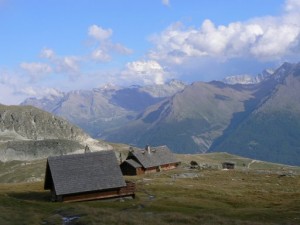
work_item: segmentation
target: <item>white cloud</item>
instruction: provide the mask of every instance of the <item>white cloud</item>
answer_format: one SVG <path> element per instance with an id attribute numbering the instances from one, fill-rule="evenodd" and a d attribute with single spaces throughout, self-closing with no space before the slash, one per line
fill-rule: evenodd
<path id="1" fill-rule="evenodd" d="M 285 10 L 288 12 L 295 11 L 299 11 L 300 9 L 300 1 L 298 0 L 286 0 L 285 5 Z"/>
<path id="2" fill-rule="evenodd" d="M 0 104 L 12 105 L 16 105 L 20 103 L 24 98 L 25 97 L 21 96 L 15 95 L 14 90 L 12 87 L 5 85 L 7 84 L 1 84 L 0 82 Z"/>
<path id="3" fill-rule="evenodd" d="M 43 76 L 44 74 L 48 74 L 52 72 L 52 67 L 45 63 L 35 63 L 37 62 L 29 63 L 24 62 L 20 64 L 20 67 L 24 70 L 30 74 L 30 76 L 34 77 L 39 76 Z"/>
<path id="4" fill-rule="evenodd" d="M 111 39 L 111 37 L 113 33 L 112 29 L 105 29 L 101 27 L 96 25 L 93 25 L 89 27 L 88 31 L 88 35 L 95 41 L 96 41 L 96 45 L 92 51 L 90 56 L 93 60 L 101 62 L 107 62 L 112 60 L 112 54 L 118 53 L 117 54 L 127 55 L 132 53 L 132 50 L 126 47 L 119 43 L 113 43 Z"/>
<path id="5" fill-rule="evenodd" d="M 112 45 L 112 49 L 116 52 L 120 54 L 127 55 L 131 54 L 133 51 L 130 49 L 126 47 L 119 43 L 116 43 Z"/>
<path id="6" fill-rule="evenodd" d="M 117 33 L 110 28 L 104 28 L 94 24 L 87 28 L 87 36 L 90 44 L 86 55 L 60 55 L 50 48 L 43 48 L 40 55 L 43 61 L 39 62 L 26 62 L 20 63 L 20 68 L 28 73 L 21 74 L 11 73 L 0 74 L 0 102 L 16 102 L 20 97 L 39 96 L 49 93 L 55 93 L 55 89 L 47 88 L 52 85 L 63 90 L 69 89 L 90 88 L 97 86 L 104 82 L 109 82 L 129 84 L 160 84 L 177 74 L 191 76 L 195 79 L 206 80 L 211 80 L 215 74 L 224 76 L 225 70 L 231 74 L 241 73 L 246 71 L 236 71 L 235 68 L 242 68 L 247 71 L 253 67 L 261 67 L 267 63 L 281 60 L 295 56 L 299 56 L 300 36 L 300 0 L 286 0 L 281 16 L 273 16 L 254 18 L 247 21 L 238 21 L 222 25 L 217 25 L 212 21 L 208 19 L 204 21 L 197 27 L 188 27 L 179 22 L 172 24 L 161 32 L 151 37 L 151 42 L 155 45 L 142 60 L 137 60 L 126 64 L 124 70 L 120 72 L 116 67 L 114 71 L 101 71 L 102 65 L 98 62 L 105 63 L 110 62 L 119 54 L 124 55 L 131 54 L 132 50 L 125 46 L 112 40 L 113 36 Z M 162 4 L 170 6 L 170 1 L 162 0 Z M 30 79 L 35 78 L 36 83 L 31 83 Z M 83 71 L 87 66 L 91 66 L 88 71 Z M 41 75 L 49 74 L 55 78 Z M 72 79 L 72 86 L 67 82 Z M 229 66 L 235 69 L 226 70 Z"/>
<path id="7" fill-rule="evenodd" d="M 20 73 L 10 71 L 2 70 L 0 70 L 0 84 L 6 85 L 12 87 L 12 88 L 16 88 L 21 85 L 27 82 L 26 79 L 26 77 L 19 74 Z"/>
<path id="8" fill-rule="evenodd" d="M 162 4 L 168 6 L 170 5 L 170 0 L 162 0 Z"/>
<path id="9" fill-rule="evenodd" d="M 158 62 L 151 60 L 147 61 L 137 61 L 131 62 L 126 64 L 126 68 L 121 74 L 121 78 L 126 82 L 124 83 L 145 84 L 163 84 L 165 80 L 166 79 L 170 76 Z"/>
<path id="10" fill-rule="evenodd" d="M 68 75 L 70 79 L 73 79 L 80 75 L 80 64 L 83 60 L 84 61 L 83 57 L 75 56 L 60 56 L 55 53 L 53 49 L 48 48 L 44 48 L 39 55 L 43 58 L 48 59 L 53 68 L 52 71 L 56 73 L 59 73 Z M 40 63 L 35 63 L 38 64 Z"/>
<path id="11" fill-rule="evenodd" d="M 57 60 L 57 66 L 58 72 L 66 73 L 70 74 L 77 73 L 80 71 L 80 67 L 79 65 L 80 59 L 78 57 L 74 56 L 64 56 L 66 57 L 62 57 Z"/>
<path id="12" fill-rule="evenodd" d="M 26 96 L 22 95 L 17 92 L 24 87 L 28 82 L 28 80 L 23 76 L 18 73 L 9 71 L 0 70 L 0 104 L 5 104 L 9 105 L 14 104 L 19 104 Z"/>
<path id="13" fill-rule="evenodd" d="M 49 95 L 54 96 L 62 96 L 62 94 L 63 92 L 56 90 L 58 89 L 53 88 L 43 87 L 30 86 L 26 86 L 22 88 L 18 91 L 18 94 L 29 97 L 29 96 L 32 97 L 41 98 L 47 96 L 49 97 Z"/>
<path id="14" fill-rule="evenodd" d="M 35 97 L 39 98 L 45 96 L 53 95 L 58 96 L 63 93 L 54 88 L 48 87 L 48 84 L 34 83 L 29 79 L 21 73 L 17 72 L 10 71 L 0 70 L 0 104 L 5 104 L 10 105 L 15 104 L 20 104 L 25 99 L 29 97 Z M 58 88 L 61 84 L 57 84 Z"/>
<path id="15" fill-rule="evenodd" d="M 99 48 L 100 49 L 95 49 L 91 54 L 92 59 L 96 60 L 97 61 L 107 62 L 111 60 L 110 54 L 109 56 L 104 50 Z"/>
<path id="16" fill-rule="evenodd" d="M 260 38 L 260 39 L 256 41 L 255 45 L 250 48 L 250 53 L 254 56 L 261 59 L 271 60 L 275 59 L 279 59 L 287 54 L 291 53 L 294 47 L 298 45 L 299 39 L 300 29 L 296 27 L 288 25 L 282 25 L 279 27 L 270 27 L 264 31 L 264 34 Z"/>
<path id="17" fill-rule="evenodd" d="M 25 88 L 21 88 L 18 92 L 20 94 L 27 96 L 36 97 L 37 95 L 37 91 L 32 87 L 23 87 Z"/>
<path id="18" fill-rule="evenodd" d="M 55 57 L 55 53 L 52 49 L 48 48 L 44 48 L 41 52 L 40 55 L 42 58 L 51 59 L 53 59 Z"/>
<path id="19" fill-rule="evenodd" d="M 113 32 L 112 29 L 105 29 L 99 26 L 95 25 L 91 25 L 88 30 L 88 35 L 93 38 L 97 40 L 102 41 L 106 40 L 110 38 Z"/>
<path id="20" fill-rule="evenodd" d="M 155 48 L 149 52 L 148 57 L 158 62 L 162 65 L 166 65 L 169 67 L 176 65 L 181 65 L 195 61 L 203 60 L 206 58 L 213 58 L 218 61 L 223 62 L 238 58 L 251 58 L 260 61 L 269 61 L 280 60 L 288 56 L 295 54 L 299 54 L 300 36 L 300 0 L 287 0 L 285 10 L 281 16 L 275 17 L 261 17 L 242 22 L 238 21 L 225 25 L 216 25 L 210 20 L 205 20 L 199 28 L 190 27 L 186 27 L 182 24 L 178 22 L 171 25 L 159 34 L 152 36 L 150 40 L 154 43 Z"/>

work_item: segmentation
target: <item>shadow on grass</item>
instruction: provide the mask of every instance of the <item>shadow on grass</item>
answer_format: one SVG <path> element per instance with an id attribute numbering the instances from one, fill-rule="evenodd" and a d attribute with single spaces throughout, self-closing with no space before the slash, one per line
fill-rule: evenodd
<path id="1" fill-rule="evenodd" d="M 30 192 L 14 193 L 10 193 L 8 194 L 9 196 L 17 199 L 31 201 L 46 202 L 50 202 L 51 197 L 49 192 L 44 192 L 28 191 Z"/>

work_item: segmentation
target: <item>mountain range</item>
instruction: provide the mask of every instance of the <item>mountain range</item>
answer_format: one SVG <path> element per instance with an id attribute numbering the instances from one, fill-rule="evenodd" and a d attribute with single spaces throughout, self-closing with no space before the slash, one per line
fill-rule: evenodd
<path id="1" fill-rule="evenodd" d="M 226 77 L 223 81 L 197 82 L 188 85 L 174 80 L 164 85 L 157 85 L 141 87 L 135 86 L 125 88 L 108 86 L 88 91 L 74 91 L 46 97 L 39 99 L 33 98 L 25 100 L 21 105 L 32 105 L 65 118 L 85 130 L 93 137 L 115 142 L 120 142 L 135 145 L 142 147 L 147 144 L 154 145 L 167 145 L 177 153 L 192 153 L 222 151 L 241 155 L 252 158 L 294 165 L 300 165 L 300 101 L 300 63 L 296 64 L 285 63 L 274 71 L 266 70 L 256 77 L 252 77 L 248 75 Z"/>
<path id="2" fill-rule="evenodd" d="M 102 132 L 110 129 L 117 128 L 126 124 L 132 120 L 141 112 L 151 105 L 155 104 L 185 88 L 185 84 L 179 81 L 173 80 L 168 83 L 163 85 L 147 86 L 133 86 L 124 88 L 111 85 L 106 85 L 100 88 L 96 88 L 92 90 L 80 90 L 72 91 L 67 93 L 59 92 L 55 95 L 51 95 L 40 99 L 34 98 L 27 99 L 20 105 L 31 105 L 64 118 L 83 129 L 93 137 L 101 137 Z"/>

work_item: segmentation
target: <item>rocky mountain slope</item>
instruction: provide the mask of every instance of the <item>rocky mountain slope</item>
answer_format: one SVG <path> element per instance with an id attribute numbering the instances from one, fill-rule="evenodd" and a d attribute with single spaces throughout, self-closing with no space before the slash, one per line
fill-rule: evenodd
<path id="1" fill-rule="evenodd" d="M 31 98 L 24 101 L 21 105 L 31 105 L 62 117 L 77 125 L 94 137 L 99 137 L 103 131 L 110 129 L 117 128 L 125 124 L 133 119 L 141 112 L 149 106 L 158 102 L 182 90 L 185 86 L 185 84 L 175 80 L 173 80 L 166 84 L 162 85 L 144 86 L 146 87 L 135 86 L 124 88 L 109 85 L 91 90 L 85 90 L 73 91 L 66 93 L 59 92 L 57 95 L 48 96 L 41 99 Z"/>
<path id="2" fill-rule="evenodd" d="M 135 120 L 120 129 L 103 134 L 103 138 L 113 141 L 130 143 L 141 146 L 148 144 L 157 145 L 166 144 L 178 153 L 191 153 L 213 151 L 224 151 L 254 158 L 296 165 L 300 165 L 300 146 L 299 133 L 300 129 L 299 122 L 300 116 L 299 112 L 300 104 L 299 100 L 300 90 L 300 64 L 291 64 L 285 63 L 272 74 L 258 83 L 250 84 L 228 84 L 221 82 L 212 82 L 208 83 L 198 82 L 188 86 L 182 91 L 176 94 L 171 98 L 150 107 Z"/>
<path id="3" fill-rule="evenodd" d="M 31 106 L 10 106 L 0 105 L 0 161 L 21 160 L 28 160 L 44 158 L 50 155 L 54 155 L 65 154 L 83 150 L 87 144 L 94 150 L 98 150 L 110 148 L 110 146 L 104 143 L 101 143 L 93 139 L 79 128 L 71 124 L 67 121 L 61 118 L 56 117 L 51 114 Z"/>
<path id="4" fill-rule="evenodd" d="M 217 137 L 221 136 L 224 130 L 229 126 L 234 113 L 241 112 L 245 110 L 243 102 L 252 98 L 256 87 L 248 88 L 241 88 L 238 86 L 232 86 L 219 82 L 204 83 L 202 82 L 196 82 L 191 85 L 186 87 L 183 91 L 176 94 L 171 98 L 150 107 L 146 111 L 141 114 L 137 120 L 133 121 L 123 128 L 103 134 L 102 138 L 112 141 L 129 143 L 141 146 L 148 144 L 155 145 L 160 145 L 165 144 L 176 151 L 181 153 L 186 152 L 194 153 L 199 152 L 206 152 Z"/>
<path id="5" fill-rule="evenodd" d="M 293 165 L 300 165 L 300 97 L 300 64 L 293 65 L 286 64 L 277 70 L 277 84 L 272 91 L 250 115 L 234 127 L 228 128 L 225 135 L 216 140 L 211 149 L 213 151 L 225 150 L 232 153 L 237 153 L 245 156 L 278 162 L 282 162 Z"/>

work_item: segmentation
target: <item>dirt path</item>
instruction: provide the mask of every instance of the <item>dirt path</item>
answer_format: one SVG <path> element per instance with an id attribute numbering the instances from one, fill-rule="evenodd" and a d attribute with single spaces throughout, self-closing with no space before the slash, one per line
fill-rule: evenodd
<path id="1" fill-rule="evenodd" d="M 247 168 L 250 169 L 250 167 L 253 163 L 258 162 L 257 160 L 253 160 L 248 164 Z"/>

